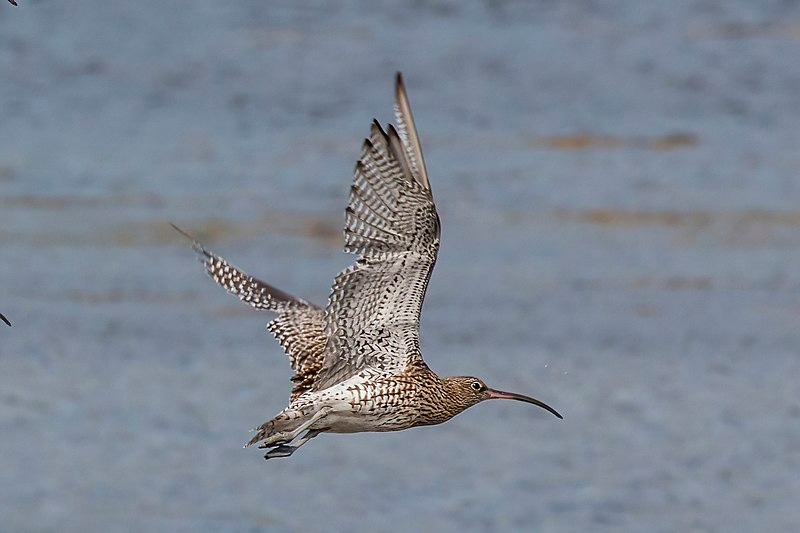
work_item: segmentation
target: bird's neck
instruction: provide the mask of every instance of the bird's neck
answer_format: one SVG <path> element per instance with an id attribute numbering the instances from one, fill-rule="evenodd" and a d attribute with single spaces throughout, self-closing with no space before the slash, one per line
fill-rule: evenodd
<path id="1" fill-rule="evenodd" d="M 459 392 L 458 386 L 447 379 L 441 379 L 432 372 L 430 385 L 422 388 L 419 399 L 420 415 L 417 425 L 431 425 L 443 423 L 471 406 Z"/>

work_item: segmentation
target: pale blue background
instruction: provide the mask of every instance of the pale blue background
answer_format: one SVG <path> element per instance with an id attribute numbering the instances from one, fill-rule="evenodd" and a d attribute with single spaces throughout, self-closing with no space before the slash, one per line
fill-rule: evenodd
<path id="1" fill-rule="evenodd" d="M 21 0 L 18 9 L 0 1 L 0 308 L 15 325 L 0 328 L 0 531 L 649 531 L 796 531 L 800 523 L 800 3 L 785 1 L 529 1 L 346 2 Z M 180 223 L 241 267 L 299 295 L 324 303 L 332 276 L 353 259 L 340 253 L 340 228 L 354 161 L 372 118 L 390 119 L 394 70 L 404 71 L 443 224 L 443 245 L 423 315 L 422 342 L 428 363 L 442 374 L 477 374 L 493 386 L 535 395 L 563 412 L 563 421 L 521 403 L 484 403 L 443 426 L 391 434 L 323 435 L 288 460 L 263 461 L 257 449 L 241 450 L 252 428 L 285 406 L 289 368 L 259 316 L 211 284 L 168 221 Z"/>

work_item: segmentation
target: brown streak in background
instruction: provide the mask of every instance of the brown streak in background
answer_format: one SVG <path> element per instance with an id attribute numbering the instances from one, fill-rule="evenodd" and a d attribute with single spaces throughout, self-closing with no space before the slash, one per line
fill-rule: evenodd
<path id="1" fill-rule="evenodd" d="M 696 134 L 684 132 L 675 132 L 656 137 L 621 137 L 605 134 L 596 134 L 585 132 L 574 134 L 542 136 L 535 136 L 530 139 L 530 144 L 561 150 L 611 149 L 616 148 L 633 148 L 657 150 L 669 150 L 696 146 L 700 142 Z"/>

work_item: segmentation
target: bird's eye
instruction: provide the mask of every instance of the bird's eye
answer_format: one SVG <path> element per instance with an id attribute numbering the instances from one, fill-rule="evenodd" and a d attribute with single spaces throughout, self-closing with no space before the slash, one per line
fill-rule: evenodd
<path id="1" fill-rule="evenodd" d="M 472 383 L 472 389 L 477 392 L 482 390 L 483 389 L 483 385 L 480 382 L 476 381 Z"/>

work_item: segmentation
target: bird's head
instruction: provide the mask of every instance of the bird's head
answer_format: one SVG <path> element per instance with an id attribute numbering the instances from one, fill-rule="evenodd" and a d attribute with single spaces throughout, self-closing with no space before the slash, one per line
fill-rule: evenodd
<path id="1" fill-rule="evenodd" d="M 526 402 L 540 407 L 550 412 L 558 418 L 563 418 L 557 411 L 548 405 L 534 398 L 515 393 L 498 390 L 490 388 L 479 378 L 469 376 L 445 377 L 443 383 L 450 396 L 458 406 L 462 410 L 472 406 L 485 400 L 496 399 L 508 399 Z"/>

